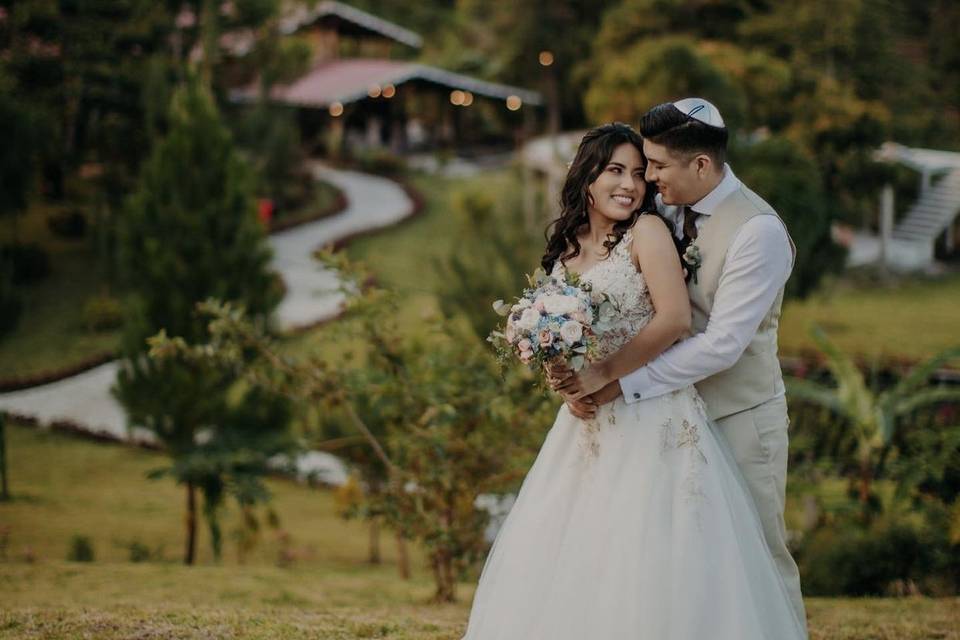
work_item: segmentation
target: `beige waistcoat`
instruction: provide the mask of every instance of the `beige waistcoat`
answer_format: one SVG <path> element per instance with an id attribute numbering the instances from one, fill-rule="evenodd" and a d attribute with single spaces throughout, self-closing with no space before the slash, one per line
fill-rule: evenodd
<path id="1" fill-rule="evenodd" d="M 695 385 L 705 402 L 711 419 L 719 419 L 755 407 L 774 397 L 783 379 L 777 354 L 778 347 L 777 334 L 784 291 L 782 287 L 741 358 L 731 368 L 704 379 Z M 782 221 L 771 206 L 750 189 L 740 184 L 739 188 L 724 199 L 698 230 L 698 237 L 695 243 L 699 248 L 702 262 L 697 274 L 697 284 L 691 279 L 688 285 L 693 315 L 692 326 L 695 333 L 703 332 L 706 328 L 722 273 L 727 252 L 742 225 L 757 215 L 771 215 Z M 796 254 L 795 246 L 787 231 L 794 259 Z"/>

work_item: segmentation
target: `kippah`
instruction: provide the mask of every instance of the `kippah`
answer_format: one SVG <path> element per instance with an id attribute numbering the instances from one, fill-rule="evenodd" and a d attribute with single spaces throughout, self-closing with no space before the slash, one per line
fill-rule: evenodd
<path id="1" fill-rule="evenodd" d="M 685 98 L 673 103 L 674 106 L 684 114 L 708 125 L 719 128 L 725 128 L 725 125 L 718 109 L 711 103 L 701 98 Z"/>

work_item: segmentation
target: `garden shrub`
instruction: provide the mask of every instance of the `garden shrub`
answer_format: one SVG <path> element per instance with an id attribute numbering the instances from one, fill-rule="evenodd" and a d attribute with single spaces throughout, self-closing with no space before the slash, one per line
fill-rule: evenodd
<path id="1" fill-rule="evenodd" d="M 123 320 L 123 311 L 121 302 L 105 293 L 89 299 L 85 304 L 82 312 L 84 325 L 91 331 L 107 331 L 121 327 Z"/>
<path id="2" fill-rule="evenodd" d="M 943 572 L 951 563 L 950 558 L 957 554 L 939 528 L 926 527 L 885 516 L 866 528 L 854 523 L 829 525 L 811 534 L 797 553 L 806 596 L 852 596 L 891 595 L 903 591 L 902 585 L 909 585 L 923 592 L 934 590 L 940 592 L 946 587 Z"/>
<path id="3" fill-rule="evenodd" d="M 355 159 L 362 171 L 379 175 L 394 176 L 403 173 L 406 168 L 406 164 L 403 158 L 385 149 L 368 149 L 355 153 Z"/>
<path id="4" fill-rule="evenodd" d="M 120 545 L 128 550 L 129 562 L 138 563 L 159 559 L 162 555 L 159 549 L 157 551 L 153 551 L 145 544 L 138 539 L 134 539 Z"/>
<path id="5" fill-rule="evenodd" d="M 91 541 L 89 537 L 84 535 L 76 534 L 72 537 L 69 552 L 68 550 L 67 560 L 77 562 L 93 562 L 95 557 L 94 549 Z"/>

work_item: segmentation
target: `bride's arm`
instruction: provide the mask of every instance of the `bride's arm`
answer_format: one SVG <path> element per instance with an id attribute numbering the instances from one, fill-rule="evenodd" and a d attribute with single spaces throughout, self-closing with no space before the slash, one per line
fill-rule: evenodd
<path id="1" fill-rule="evenodd" d="M 691 314 L 689 298 L 679 257 L 669 231 L 661 219 L 648 214 L 640 218 L 634 228 L 633 255 L 645 279 L 656 313 L 649 323 L 632 339 L 611 356 L 586 368 L 569 380 L 571 384 L 565 388 L 573 397 L 579 398 L 597 391 L 642 366 L 659 355 L 691 329 Z"/>

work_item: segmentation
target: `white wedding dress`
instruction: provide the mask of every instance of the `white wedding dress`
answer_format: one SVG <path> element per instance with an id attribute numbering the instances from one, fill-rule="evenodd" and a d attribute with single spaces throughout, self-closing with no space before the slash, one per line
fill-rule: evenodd
<path id="1" fill-rule="evenodd" d="M 628 404 L 621 398 L 600 408 L 596 419 L 584 423 L 562 406 L 490 550 L 477 587 L 464 640 L 800 640 L 806 637 L 766 544 L 753 501 L 727 447 L 706 416 L 702 401 L 693 386 L 668 395 Z M 617 350 L 645 326 L 654 313 L 643 275 L 637 272 L 630 258 L 629 231 L 604 261 L 587 270 L 581 277 L 616 301 L 621 311 L 616 327 L 601 337 L 601 351 L 604 356 Z"/>

